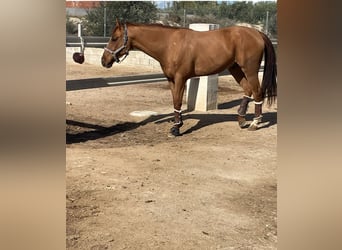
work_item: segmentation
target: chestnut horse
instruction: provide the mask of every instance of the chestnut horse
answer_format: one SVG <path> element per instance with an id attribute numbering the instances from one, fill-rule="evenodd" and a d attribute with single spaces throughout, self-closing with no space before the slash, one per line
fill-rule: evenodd
<path id="1" fill-rule="evenodd" d="M 122 56 L 126 57 L 131 49 L 138 49 L 159 61 L 162 69 L 169 82 L 173 98 L 174 112 L 174 124 L 170 131 L 173 136 L 181 135 L 179 129 L 183 124 L 181 110 L 182 102 L 186 81 L 191 77 L 215 74 L 227 69 L 244 90 L 244 94 L 238 112 L 238 122 L 241 128 L 246 127 L 247 123 L 245 117 L 249 101 L 254 99 L 255 109 L 254 119 L 249 126 L 249 130 L 256 130 L 262 117 L 262 108 L 263 100 L 267 97 L 269 105 L 275 101 L 277 89 L 277 72 L 275 51 L 269 38 L 264 34 L 252 28 L 237 26 L 228 27 L 210 31 L 201 32 L 183 28 L 177 28 L 154 24 L 141 24 L 121 23 L 117 21 L 102 57 L 102 65 L 109 69 L 115 62 L 119 63 Z M 259 68 L 264 54 L 265 59 L 263 79 L 261 86 L 258 77 Z"/>

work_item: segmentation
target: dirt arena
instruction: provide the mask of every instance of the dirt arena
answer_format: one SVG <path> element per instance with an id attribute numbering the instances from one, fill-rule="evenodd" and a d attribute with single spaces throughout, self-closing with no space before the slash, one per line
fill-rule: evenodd
<path id="1" fill-rule="evenodd" d="M 171 94 L 167 82 L 151 83 L 74 91 L 66 92 L 66 209 L 67 214 L 66 231 L 66 244 L 68 249 L 277 249 L 277 184 L 276 180 L 277 158 L 277 106 L 263 106 L 264 118 L 260 129 L 252 132 L 238 127 L 236 114 L 242 95 L 242 90 L 230 76 L 219 77 L 218 109 L 207 112 L 184 112 L 184 125 L 181 129 L 182 136 L 174 138 L 168 137 L 173 111 Z M 105 69 L 98 65 L 66 63 L 66 80 L 76 79 L 150 73 L 158 70 L 117 65 L 110 69 Z M 146 117 L 131 116 L 130 112 L 143 110 L 154 111 L 157 115 Z M 250 104 L 249 113 L 254 112 L 254 105 Z"/>

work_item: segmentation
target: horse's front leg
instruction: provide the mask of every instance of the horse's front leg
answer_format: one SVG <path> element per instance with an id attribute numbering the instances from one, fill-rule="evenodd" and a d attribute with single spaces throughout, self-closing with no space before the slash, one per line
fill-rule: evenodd
<path id="1" fill-rule="evenodd" d="M 177 80 L 179 81 L 169 81 L 170 86 L 173 98 L 174 112 L 174 123 L 171 129 L 170 130 L 171 135 L 174 136 L 180 136 L 180 128 L 183 124 L 182 115 L 181 109 L 183 96 L 185 87 L 185 81 L 181 80 Z"/>
<path id="2" fill-rule="evenodd" d="M 171 135 L 175 136 L 179 136 L 181 135 L 180 132 L 180 128 L 183 124 L 181 110 L 174 109 L 174 123 L 171 129 L 170 130 Z"/>

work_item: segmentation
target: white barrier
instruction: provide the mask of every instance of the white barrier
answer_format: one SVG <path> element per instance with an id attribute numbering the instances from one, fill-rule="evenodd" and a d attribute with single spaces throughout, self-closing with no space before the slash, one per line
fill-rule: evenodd
<path id="1" fill-rule="evenodd" d="M 218 74 L 214 74 L 214 75 L 195 77 L 188 80 L 186 84 L 186 96 L 187 108 L 190 112 L 192 110 L 205 111 L 217 109 L 217 102 L 218 80 Z M 197 24 L 190 24 L 189 28 L 194 30 L 201 31 L 205 31 L 217 29 L 219 28 L 219 25 L 217 24 L 195 23 Z"/>

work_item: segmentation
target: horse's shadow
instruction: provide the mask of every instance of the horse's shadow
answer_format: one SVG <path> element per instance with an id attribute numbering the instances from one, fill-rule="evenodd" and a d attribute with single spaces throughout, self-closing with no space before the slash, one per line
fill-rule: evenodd
<path id="1" fill-rule="evenodd" d="M 76 126 L 82 128 L 90 129 L 92 130 L 76 133 L 70 133 L 66 132 L 66 143 L 69 144 L 84 142 L 91 140 L 94 140 L 114 135 L 119 133 L 123 133 L 128 131 L 133 130 L 148 123 L 156 121 L 172 115 L 171 113 L 169 114 L 164 114 L 151 116 L 144 120 L 140 122 L 134 123 L 136 122 L 126 122 L 113 125 L 108 127 L 82 122 L 71 120 L 66 120 L 66 125 Z"/>
<path id="2" fill-rule="evenodd" d="M 190 114 L 186 116 L 185 115 L 184 120 L 190 119 L 194 119 L 198 120 L 198 123 L 194 126 L 193 126 L 182 133 L 183 135 L 188 134 L 189 134 L 195 131 L 211 125 L 229 121 L 234 122 L 236 122 L 236 125 L 238 129 L 237 116 L 238 115 L 232 114 Z M 267 128 L 276 124 L 277 122 L 277 113 L 275 112 L 271 112 L 263 114 L 263 122 L 259 124 L 259 129 L 262 129 Z M 246 120 L 248 121 L 252 121 L 254 116 L 252 114 L 248 114 L 247 116 L 246 114 Z"/>
<path id="3" fill-rule="evenodd" d="M 84 142 L 90 140 L 94 140 L 117 134 L 126 132 L 147 124 L 153 122 L 156 124 L 169 123 L 173 121 L 173 112 L 168 114 L 163 114 L 151 116 L 140 122 L 127 122 L 121 123 L 108 127 L 71 120 L 66 120 L 67 125 L 76 126 L 91 129 L 90 131 L 85 131 L 77 133 L 66 133 L 66 143 L 69 144 Z M 211 125 L 223 122 L 237 122 L 237 114 L 196 114 L 185 111 L 183 114 L 183 120 L 194 119 L 199 121 L 193 126 L 185 131 L 180 135 L 185 135 Z M 262 129 L 267 128 L 277 124 L 277 112 L 268 112 L 263 114 L 263 121 L 258 128 Z M 229 109 L 239 105 L 242 99 L 238 99 L 225 103 L 219 104 L 217 109 Z M 250 121 L 253 119 L 253 114 L 247 114 L 246 119 Z"/>

